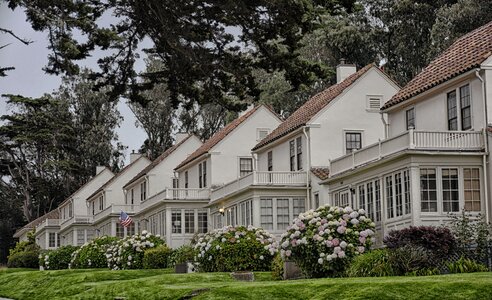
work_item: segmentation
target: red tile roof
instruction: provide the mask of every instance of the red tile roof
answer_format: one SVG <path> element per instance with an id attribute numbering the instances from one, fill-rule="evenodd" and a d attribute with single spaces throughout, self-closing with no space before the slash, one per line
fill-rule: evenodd
<path id="1" fill-rule="evenodd" d="M 311 119 L 313 117 L 330 102 L 342 93 L 370 69 L 376 65 L 370 64 L 351 75 L 341 82 L 330 87 L 312 97 L 298 109 L 293 113 L 282 123 L 274 130 L 256 145 L 252 150 L 256 150 L 282 137 L 307 124 Z"/>
<path id="2" fill-rule="evenodd" d="M 189 135 L 183 139 L 182 140 L 166 150 L 150 164 L 145 168 L 126 184 L 123 188 L 125 188 L 133 183 L 145 175 L 151 170 L 164 160 L 177 149 L 183 144 L 191 137 L 194 135 Z"/>
<path id="3" fill-rule="evenodd" d="M 233 121 L 228 124 L 222 129 L 216 133 L 210 138 L 200 147 L 176 167 L 175 170 L 179 169 L 184 166 L 193 161 L 204 154 L 205 154 L 232 132 L 236 128 L 256 112 L 259 108 L 263 106 L 271 111 L 269 107 L 265 105 L 258 105 Z"/>
<path id="4" fill-rule="evenodd" d="M 491 22 L 463 36 L 457 40 L 445 51 L 435 59 L 403 88 L 388 101 L 382 108 L 383 110 L 405 101 L 455 77 L 475 68 L 479 67 L 482 62 L 492 55 L 492 22 Z"/>
<path id="5" fill-rule="evenodd" d="M 311 169 L 311 173 L 320 179 L 323 180 L 327 179 L 329 176 L 329 169 L 326 167 L 312 167 Z"/>
<path id="6" fill-rule="evenodd" d="M 16 233 L 23 229 L 27 228 L 31 228 L 33 229 L 47 219 L 59 219 L 60 216 L 58 207 L 57 209 L 52 210 L 49 212 L 37 218 L 24 226 L 16 231 Z"/>

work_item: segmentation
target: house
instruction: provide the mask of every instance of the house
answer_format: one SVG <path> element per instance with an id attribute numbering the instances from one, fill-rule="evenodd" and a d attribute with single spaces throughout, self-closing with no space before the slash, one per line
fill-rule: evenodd
<path id="1" fill-rule="evenodd" d="M 130 163 L 126 166 L 117 174 L 106 182 L 98 189 L 86 198 L 88 216 L 92 217 L 92 225 L 95 231 L 95 236 L 113 236 L 124 237 L 135 233 L 135 224 L 124 228 L 119 222 L 119 218 L 122 211 L 132 216 L 138 209 L 138 205 L 125 204 L 126 198 L 124 194 L 123 186 L 152 162 L 149 159 L 139 154 L 133 153 L 130 156 Z"/>
<path id="2" fill-rule="evenodd" d="M 215 134 L 190 155 L 176 166 L 175 170 L 178 174 L 176 183 L 177 189 L 169 190 L 155 196 L 148 202 L 165 200 L 167 203 L 165 213 L 161 213 L 162 223 L 166 224 L 163 229 L 166 233 L 166 242 L 173 247 L 177 247 L 190 241 L 195 233 L 207 232 L 210 223 L 207 205 L 209 203 L 211 190 L 236 178 L 241 174 L 250 173 L 253 169 L 253 159 L 250 150 L 255 144 L 280 124 L 281 120 L 268 106 L 260 105 L 255 107 L 250 107 L 237 118 Z M 156 221 L 151 221 L 149 230 L 156 231 Z"/>
<path id="3" fill-rule="evenodd" d="M 24 241 L 28 241 L 28 236 L 31 232 L 36 233 L 37 229 L 40 233 L 35 235 L 35 239 L 37 244 L 43 249 L 56 249 L 60 244 L 58 233 L 59 227 L 59 209 L 54 209 L 42 216 L 41 216 L 27 224 L 18 230 L 14 234 L 14 238 L 18 238 L 20 242 Z"/>
<path id="4" fill-rule="evenodd" d="M 330 161 L 330 176 L 321 183 L 329 188 L 330 204 L 364 208 L 377 225 L 377 232 L 382 236 L 390 230 L 413 225 L 438 225 L 448 220 L 448 214 L 456 214 L 463 208 L 470 212 L 485 214 L 488 222 L 491 214 L 489 199 L 491 169 L 488 146 L 491 138 L 489 123 L 492 111 L 492 22 L 467 34 L 456 41 L 445 51 L 435 59 L 382 107 L 382 112 L 386 113 L 387 138 Z"/>
<path id="5" fill-rule="evenodd" d="M 93 239 L 94 235 L 94 229 L 91 225 L 92 221 L 92 216 L 88 214 L 88 209 L 86 199 L 108 181 L 116 175 L 106 167 L 100 166 L 96 168 L 96 176 L 95 176 L 65 200 L 58 206 L 59 214 L 59 230 L 58 234 L 60 237 L 61 246 L 70 245 L 79 246 Z M 36 231 L 36 235 L 38 235 L 39 228 Z"/>
<path id="6" fill-rule="evenodd" d="M 154 234 L 158 234 L 169 239 L 167 245 L 171 245 L 171 233 L 166 231 L 172 226 L 166 226 L 166 220 L 171 220 L 171 208 L 176 206 L 176 202 L 181 200 L 176 198 L 179 193 L 177 179 L 174 170 L 176 166 L 202 145 L 200 139 L 194 135 L 184 134 L 177 134 L 175 145 L 171 147 L 164 152 L 134 177 L 123 187 L 125 195 L 125 205 L 139 206 L 135 214 L 135 218 L 137 225 L 137 231 L 149 230 Z M 197 205 L 193 202 L 188 204 L 192 207 Z M 200 206 L 202 202 L 198 202 Z"/>
<path id="7" fill-rule="evenodd" d="M 246 173 L 237 173 L 235 179 L 212 190 L 210 206 L 214 229 L 226 225 L 252 225 L 263 228 L 275 234 L 280 234 L 287 228 L 294 217 L 308 209 L 317 207 L 329 200 L 324 198 L 328 193 L 325 186 L 318 183 L 329 175 L 330 159 L 349 153 L 375 142 L 384 137 L 384 125 L 381 119 L 380 108 L 383 103 L 391 98 L 399 89 L 398 85 L 377 67 L 371 64 L 357 71 L 355 66 L 342 63 L 337 68 L 337 83 L 312 97 L 303 105 L 271 132 L 259 141 L 252 149 L 254 161 L 254 169 Z"/>

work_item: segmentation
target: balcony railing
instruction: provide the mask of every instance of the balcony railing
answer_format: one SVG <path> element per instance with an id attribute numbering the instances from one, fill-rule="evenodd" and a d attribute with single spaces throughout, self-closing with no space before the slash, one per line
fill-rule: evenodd
<path id="1" fill-rule="evenodd" d="M 262 171 L 254 171 L 251 173 L 241 177 L 218 188 L 213 190 L 211 194 L 211 201 L 217 200 L 241 190 L 250 186 L 305 186 L 307 183 L 307 173 L 303 171 L 293 172 Z"/>
<path id="2" fill-rule="evenodd" d="M 204 188 L 200 189 L 196 188 L 168 188 L 153 196 L 145 200 L 140 203 L 140 211 L 154 205 L 162 201 L 169 200 L 177 200 L 181 201 L 192 200 L 210 200 L 210 189 Z"/>
<path id="3" fill-rule="evenodd" d="M 123 211 L 126 213 L 134 213 L 139 210 L 138 209 L 138 205 L 119 205 L 111 204 L 111 205 L 94 215 L 93 218 L 94 222 L 96 222 L 108 216 L 113 215 L 118 215 Z"/>
<path id="4" fill-rule="evenodd" d="M 61 230 L 73 224 L 91 224 L 93 220 L 93 216 L 81 215 L 74 215 L 73 217 L 63 220 L 61 220 L 60 229 Z"/>
<path id="5" fill-rule="evenodd" d="M 330 166 L 330 176 L 334 176 L 341 173 L 361 166 L 399 152 L 405 150 L 440 151 L 451 151 L 459 152 L 480 151 L 485 148 L 484 139 L 484 132 L 480 131 L 448 131 L 440 132 L 410 130 L 399 135 L 389 139 L 383 140 L 354 152 L 340 157 L 331 161 Z"/>
<path id="6" fill-rule="evenodd" d="M 55 226 L 59 226 L 60 224 L 60 220 L 58 219 L 46 219 L 41 222 L 41 223 L 36 226 L 36 231 L 39 231 L 46 227 Z"/>

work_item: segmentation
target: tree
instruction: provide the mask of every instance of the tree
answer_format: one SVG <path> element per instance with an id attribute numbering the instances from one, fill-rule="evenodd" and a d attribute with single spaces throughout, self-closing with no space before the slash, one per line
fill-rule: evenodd
<path id="1" fill-rule="evenodd" d="M 80 70 L 78 62 L 90 56 L 96 49 L 104 51 L 107 55 L 99 60 L 101 71 L 92 75 L 102 78 L 101 86 L 110 85 L 114 87 L 110 92 L 113 99 L 129 90 L 128 96 L 135 101 L 143 101 L 139 91 L 150 88 L 155 83 L 166 82 L 174 108 L 184 99 L 193 99 L 200 104 L 213 103 L 220 104 L 231 110 L 244 110 L 245 104 L 237 101 L 229 102 L 231 94 L 241 100 L 259 96 L 251 71 L 258 69 L 285 71 L 285 77 L 295 89 L 304 84 L 309 85 L 318 78 L 328 76 L 318 64 L 308 63 L 300 58 L 298 51 L 302 46 L 302 37 L 316 28 L 319 16 L 326 13 L 335 14 L 346 8 L 350 11 L 355 0 L 314 0 L 310 1 L 256 0 L 187 1 L 161 0 L 136 1 L 130 0 L 104 1 L 100 0 L 71 2 L 51 0 L 42 1 L 16 0 L 6 0 L 10 8 L 23 7 L 34 30 L 48 32 L 51 52 L 46 70 L 50 74 L 78 74 Z M 144 74 L 149 81 L 138 81 L 134 66 L 138 54 L 137 50 L 146 37 L 153 45 L 145 51 L 159 56 L 165 65 L 162 71 Z M 100 19 L 112 13 L 111 26 L 102 27 Z M 79 33 L 83 38 L 77 39 L 73 32 Z"/>
<path id="2" fill-rule="evenodd" d="M 32 41 L 22 38 L 18 36 L 11 30 L 4 28 L 0 27 L 0 33 L 5 34 L 6 34 L 12 37 L 16 40 L 20 42 L 25 45 L 29 45 Z M 0 77 L 4 77 L 7 76 L 7 72 L 15 69 L 15 67 L 11 66 L 0 66 Z M 2 44 L 4 45 L 0 45 L 0 50 L 6 47 L 11 44 Z"/>

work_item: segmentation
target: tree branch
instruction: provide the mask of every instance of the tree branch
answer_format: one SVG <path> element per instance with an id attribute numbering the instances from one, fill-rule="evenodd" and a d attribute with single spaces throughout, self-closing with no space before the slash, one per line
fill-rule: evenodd
<path id="1" fill-rule="evenodd" d="M 21 38 L 15 34 L 12 30 L 10 30 L 0 27 L 0 32 L 2 32 L 10 35 L 22 43 L 26 45 L 33 43 L 33 41 L 28 40 Z"/>

